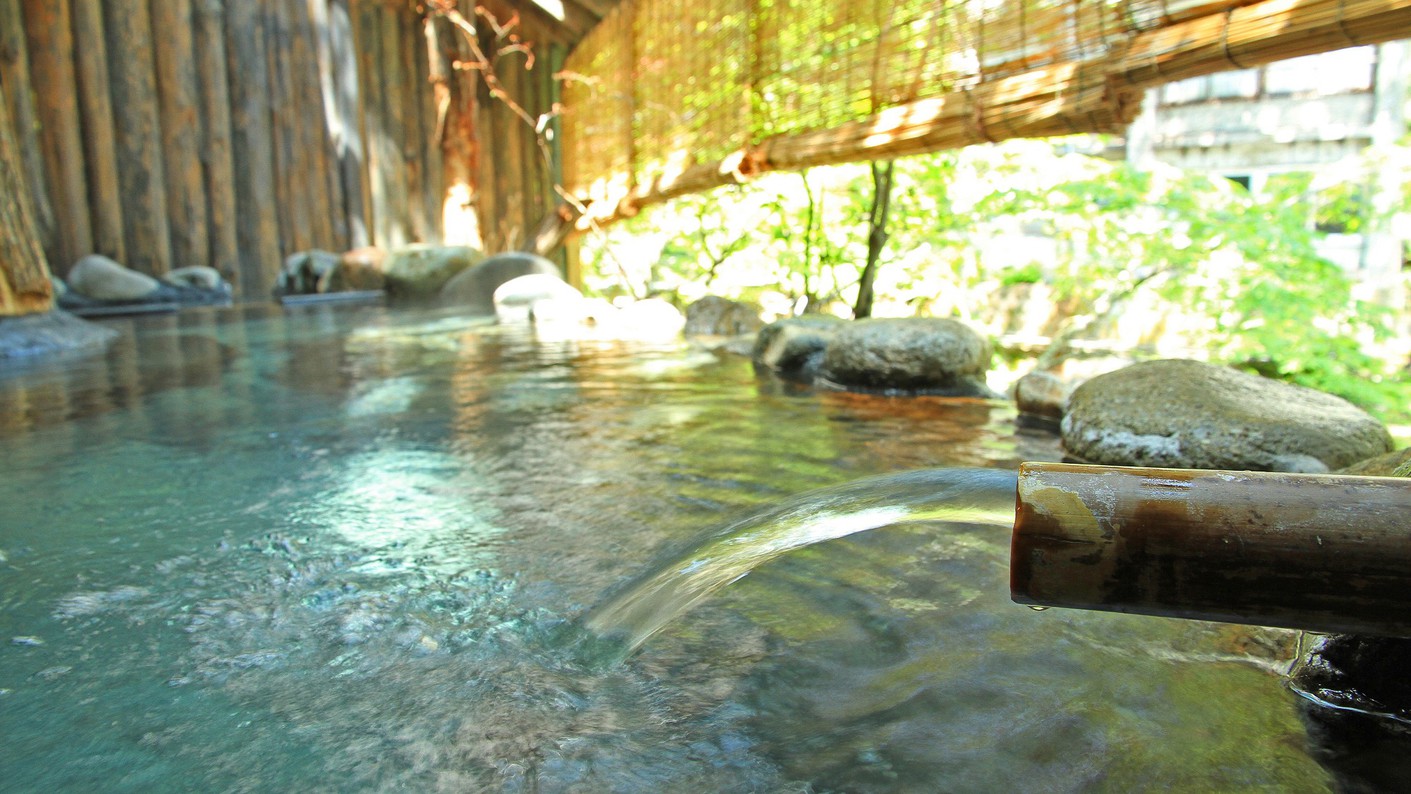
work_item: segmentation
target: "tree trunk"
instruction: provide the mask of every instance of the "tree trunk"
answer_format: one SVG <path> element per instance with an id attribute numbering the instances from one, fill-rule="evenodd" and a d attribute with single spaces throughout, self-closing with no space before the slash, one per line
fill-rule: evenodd
<path id="1" fill-rule="evenodd" d="M 880 265 L 880 258 L 889 236 L 887 231 L 895 161 L 889 160 L 884 163 L 874 162 L 870 163 L 874 192 L 869 214 L 868 254 L 866 264 L 860 276 L 858 294 L 854 311 L 855 319 L 870 317 L 873 310 L 875 278 Z"/>
<path id="2" fill-rule="evenodd" d="M 4 90 L 0 85 L 0 194 L 12 199 L 0 202 L 0 315 L 15 315 L 46 311 L 52 307 L 52 287 L 47 264 L 34 221 L 23 173 L 23 168 Z"/>
<path id="3" fill-rule="evenodd" d="M 0 89 L 5 95 L 23 170 L 24 184 L 28 185 L 35 221 L 41 242 L 47 250 L 53 248 L 55 226 L 46 186 L 39 138 L 40 126 L 34 102 L 28 52 L 20 0 L 0 0 Z"/>

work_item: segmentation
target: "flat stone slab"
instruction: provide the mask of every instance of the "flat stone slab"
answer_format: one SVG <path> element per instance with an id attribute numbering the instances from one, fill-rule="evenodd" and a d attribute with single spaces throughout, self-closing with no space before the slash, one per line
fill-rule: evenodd
<path id="1" fill-rule="evenodd" d="M 1095 464 L 1231 470 L 1324 472 L 1391 451 L 1393 443 L 1384 424 L 1341 398 L 1315 390 L 1191 360 L 1160 360 L 1140 363 L 1089 380 L 1072 392 L 1061 427 L 1064 446 L 1072 456 Z"/>

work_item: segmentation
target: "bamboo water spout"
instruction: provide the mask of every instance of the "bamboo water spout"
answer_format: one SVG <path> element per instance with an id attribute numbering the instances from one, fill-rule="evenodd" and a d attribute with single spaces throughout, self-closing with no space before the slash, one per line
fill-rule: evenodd
<path id="1" fill-rule="evenodd" d="M 1411 479 L 1298 474 L 1134 468 L 1028 462 L 1020 467 L 1011 557 L 1011 596 L 1016 602 L 1038 606 L 1055 606 L 1345 633 L 1411 637 Z"/>

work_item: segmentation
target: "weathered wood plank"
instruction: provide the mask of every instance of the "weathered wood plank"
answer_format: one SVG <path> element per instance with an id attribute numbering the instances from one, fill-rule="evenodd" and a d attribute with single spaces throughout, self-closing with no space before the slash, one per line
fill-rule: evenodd
<path id="1" fill-rule="evenodd" d="M 291 62 L 292 38 L 289 3 L 281 1 L 267 4 L 264 8 L 265 48 L 269 81 L 271 132 L 274 150 L 275 199 L 281 210 L 278 217 L 282 255 L 313 248 L 312 223 L 308 199 L 308 176 L 299 128 L 311 109 L 298 107 Z"/>
<path id="2" fill-rule="evenodd" d="M 350 0 L 356 33 L 355 50 L 357 54 L 360 102 L 359 109 L 366 157 L 371 243 L 384 248 L 400 247 L 408 242 L 400 232 L 391 203 L 395 192 L 390 178 L 391 162 L 395 160 L 395 147 L 389 147 L 385 109 L 386 105 L 384 83 L 387 78 L 384 69 L 382 26 L 384 14 L 376 0 Z"/>
<path id="3" fill-rule="evenodd" d="M 293 11 L 295 52 L 293 58 L 298 87 L 299 105 L 304 112 L 301 128 L 311 170 L 309 178 L 314 245 L 319 248 L 341 251 L 347 249 L 347 223 L 343 213 L 341 193 L 332 163 L 331 141 L 327 121 L 330 105 L 325 102 L 325 75 L 319 50 L 326 50 L 327 0 L 311 0 L 295 6 Z"/>
<path id="4" fill-rule="evenodd" d="M 94 251 L 122 262 L 127 260 L 123 224 L 123 204 L 121 195 L 108 66 L 105 27 L 100 4 L 88 0 L 72 4 L 73 36 L 78 45 L 75 49 L 76 86 L 85 155 L 86 180 L 90 208 Z"/>
<path id="5" fill-rule="evenodd" d="M 118 159 L 118 173 L 124 204 L 124 235 L 128 267 L 153 275 L 165 274 L 171 267 L 171 244 L 160 127 L 151 21 L 147 0 L 103 0 Z"/>
<path id="6" fill-rule="evenodd" d="M 227 280 L 240 286 L 240 272 L 237 227 L 237 203 L 231 133 L 229 81 L 225 40 L 225 0 L 196 0 L 193 10 L 193 42 L 197 65 L 198 87 L 201 109 L 201 155 L 207 210 L 209 257 L 206 264 L 220 271 Z"/>
<path id="7" fill-rule="evenodd" d="M 274 185 L 273 143 L 270 129 L 269 82 L 261 6 L 265 0 L 235 0 L 226 4 L 226 46 L 228 62 L 232 156 L 236 164 L 235 177 L 238 240 L 241 276 L 246 295 L 268 294 L 281 264 L 279 230 Z"/>
<path id="8" fill-rule="evenodd" d="M 49 269 L 41 246 L 24 182 L 23 167 L 4 90 L 0 86 L 0 194 L 12 199 L 0 202 L 0 315 L 17 315 L 45 311 L 52 307 L 52 287 L 49 277 Z"/>
<path id="9" fill-rule="evenodd" d="M 160 125 L 172 262 L 177 267 L 208 263 L 209 256 L 208 217 L 201 155 L 201 129 L 200 98 L 196 80 L 196 59 L 194 54 L 191 0 L 151 0 L 150 8 Z"/>
<path id="10" fill-rule="evenodd" d="M 370 186 L 366 169 L 366 149 L 361 106 L 360 75 L 364 66 L 356 48 L 354 17 L 350 5 L 355 0 L 331 0 L 328 5 L 328 16 L 326 30 L 328 46 L 327 67 L 331 77 L 332 105 L 330 124 L 333 150 L 348 228 L 348 248 L 366 247 L 372 243 L 372 228 Z"/>
<path id="11" fill-rule="evenodd" d="M 35 107 L 28 58 L 28 49 L 24 30 L 21 0 L 0 0 L 0 86 L 7 99 L 25 183 L 31 196 L 34 219 L 42 243 L 48 251 L 54 247 L 54 222 L 49 200 L 39 142 L 40 125 Z"/>
<path id="12" fill-rule="evenodd" d="M 54 244 L 49 255 L 64 272 L 78 258 L 92 251 L 92 236 L 83 163 L 84 157 L 78 108 L 72 99 L 76 89 L 71 15 L 68 0 L 24 0 L 23 13 L 33 93 L 41 132 L 39 139 L 48 192 L 56 217 Z"/>

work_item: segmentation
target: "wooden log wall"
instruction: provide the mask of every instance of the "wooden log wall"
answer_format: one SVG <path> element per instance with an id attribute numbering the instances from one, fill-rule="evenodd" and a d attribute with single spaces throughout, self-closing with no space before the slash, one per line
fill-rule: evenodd
<path id="1" fill-rule="evenodd" d="M 474 62 L 465 37 L 442 19 L 436 22 L 440 39 L 455 48 L 452 55 L 443 145 L 448 146 L 447 179 L 461 187 L 451 195 L 466 195 L 473 209 L 478 235 L 486 251 L 525 250 L 530 246 L 537 226 L 561 201 L 553 186 L 563 183 L 559 141 L 560 124 L 554 109 L 561 100 L 559 74 L 571 44 L 570 34 L 527 9 L 522 11 L 506 0 L 459 1 L 460 13 L 478 24 L 480 49 L 487 54 L 500 53 L 494 60 L 496 82 L 509 99 L 536 123 L 527 120 L 502 99 L 492 95 L 489 83 L 472 70 L 453 67 L 458 60 L 463 66 Z M 497 39 L 494 29 L 496 25 L 523 43 L 532 45 L 532 61 L 523 52 L 507 50 L 508 38 Z M 535 125 L 542 122 L 548 133 L 548 157 L 541 147 Z M 571 252 L 557 253 L 571 281 L 575 270 L 565 259 Z"/>
<path id="2" fill-rule="evenodd" d="M 339 251 L 369 245 L 388 247 L 453 238 L 493 250 L 514 247 L 549 204 L 548 172 L 539 165 L 505 161 L 507 151 L 526 158 L 533 130 L 519 129 L 482 93 L 474 73 L 454 68 L 464 46 L 442 20 L 429 22 L 415 0 L 0 0 L 0 83 L 13 129 L 15 166 L 30 198 L 32 223 L 53 272 L 62 276 L 81 255 L 98 252 L 155 276 L 186 265 L 215 266 L 249 299 L 267 297 L 286 255 L 313 247 Z M 548 65 L 528 73 L 506 59 L 501 68 L 533 113 L 545 112 L 554 99 Z M 442 224 L 448 196 L 465 212 L 452 230 Z M 480 184 L 495 184 L 493 196 L 481 196 Z"/>

